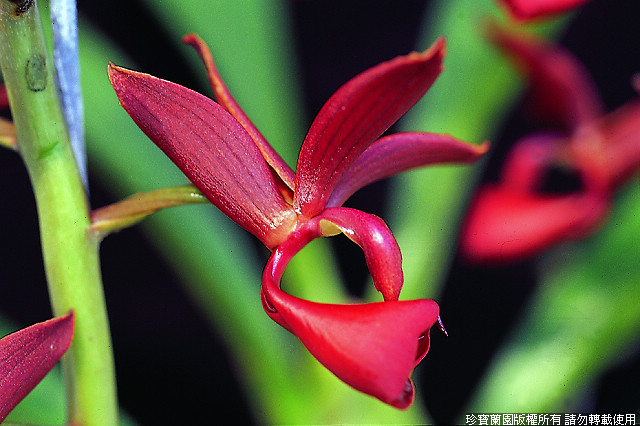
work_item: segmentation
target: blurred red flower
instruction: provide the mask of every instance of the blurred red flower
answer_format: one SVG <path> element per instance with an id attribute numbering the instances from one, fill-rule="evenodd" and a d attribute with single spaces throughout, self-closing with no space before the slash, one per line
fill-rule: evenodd
<path id="1" fill-rule="evenodd" d="M 530 135 L 517 142 L 507 158 L 498 184 L 487 184 L 479 190 L 471 204 L 462 230 L 460 247 L 463 255 L 471 261 L 497 263 L 514 261 L 531 256 L 562 241 L 584 237 L 595 231 L 603 221 L 609 209 L 613 192 L 640 168 L 640 100 L 635 100 L 606 115 L 602 111 L 601 101 L 588 74 L 579 62 L 563 49 L 498 28 L 494 26 L 490 33 L 491 40 L 528 76 L 534 113 L 559 125 L 562 129 Z M 580 189 L 558 194 L 542 190 L 549 172 L 563 170 L 577 176 L 580 183 Z"/>

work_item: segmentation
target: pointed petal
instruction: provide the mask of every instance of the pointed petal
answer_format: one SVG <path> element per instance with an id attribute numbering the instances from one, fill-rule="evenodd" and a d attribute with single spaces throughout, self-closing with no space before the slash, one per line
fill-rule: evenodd
<path id="1" fill-rule="evenodd" d="M 110 64 L 109 76 L 121 104 L 147 136 L 168 156 L 213 204 L 242 227 L 256 236 L 269 248 L 273 247 L 284 239 L 295 222 L 295 214 L 290 205 L 286 203 L 277 189 L 268 166 L 252 139 L 240 123 L 218 104 L 202 95 L 176 84 L 148 75 L 124 69 Z"/>
<path id="2" fill-rule="evenodd" d="M 375 397 L 388 404 L 401 409 L 408 408 L 413 401 L 414 387 L 409 377 L 413 369 L 428 351 L 429 330 L 437 321 L 439 310 L 437 303 L 429 300 L 393 301 L 354 305 L 323 304 L 307 301 L 287 294 L 279 289 L 279 280 L 290 256 L 279 253 L 280 247 L 272 254 L 263 276 L 262 297 L 266 313 L 299 338 L 302 343 L 316 359 L 340 379 L 357 390 Z"/>
<path id="3" fill-rule="evenodd" d="M 60 359 L 69 347 L 72 339 L 74 327 L 74 319 L 73 312 L 69 314 L 30 326 L 0 339 L 0 422 L 2 422 L 13 408 L 38 384 Z"/>
<path id="4" fill-rule="evenodd" d="M 402 258 L 399 246 L 389 228 L 381 218 L 358 210 L 342 207 L 326 209 L 317 217 L 320 221 L 320 227 L 331 228 L 326 222 L 333 224 L 350 239 L 363 249 L 364 255 L 376 289 L 381 292 L 385 300 L 397 300 L 399 296 L 403 283 Z"/>
<path id="5" fill-rule="evenodd" d="M 521 21 L 547 17 L 567 12 L 582 5 L 589 0 L 498 0 L 510 13 L 513 17 Z"/>
<path id="6" fill-rule="evenodd" d="M 602 108 L 600 99 L 592 79 L 582 65 L 568 52 L 558 47 L 546 44 L 541 41 L 511 32 L 496 25 L 492 25 L 489 31 L 489 37 L 527 76 L 531 84 L 530 90 L 535 112 L 544 118 L 567 127 L 570 131 L 583 123 L 588 122 L 602 115 Z"/>
<path id="7" fill-rule="evenodd" d="M 609 201 L 600 195 L 588 193 L 568 196 L 548 197 L 520 191 L 506 186 L 486 186 L 479 191 L 472 203 L 461 232 L 460 249 L 463 256 L 470 261 L 482 263 L 506 263 L 524 259 L 563 241 L 583 237 L 594 230 L 607 213 Z"/>
<path id="8" fill-rule="evenodd" d="M 189 34 L 183 37 L 183 42 L 195 48 L 204 64 L 207 70 L 208 78 L 215 95 L 216 100 L 242 125 L 254 141 L 267 162 L 271 166 L 278 176 L 287 186 L 289 190 L 293 190 L 295 181 L 295 175 L 293 171 L 272 147 L 247 116 L 237 103 L 229 91 L 219 74 L 215 66 L 210 50 L 201 38 L 194 34 Z"/>
<path id="9" fill-rule="evenodd" d="M 314 121 L 303 144 L 298 161 L 294 205 L 305 217 L 313 217 L 322 210 L 342 173 L 366 148 L 413 106 L 429 89 L 441 71 L 445 45 L 444 39 L 440 39 L 429 49 L 422 53 L 412 53 L 380 64 L 360 74 L 341 87 L 325 104 Z"/>
<path id="10" fill-rule="evenodd" d="M 395 134 L 381 138 L 375 142 L 361 154 L 353 164 L 343 173 L 329 199 L 327 207 L 339 207 L 354 193 L 361 188 L 378 180 L 415 168 L 434 164 L 457 163 L 473 163 L 488 151 L 489 143 L 476 145 L 463 142 L 448 135 L 412 132 Z"/>

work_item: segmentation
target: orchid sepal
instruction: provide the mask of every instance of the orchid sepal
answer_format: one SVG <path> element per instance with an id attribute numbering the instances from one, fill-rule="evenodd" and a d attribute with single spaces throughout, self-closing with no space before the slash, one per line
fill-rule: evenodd
<path id="1" fill-rule="evenodd" d="M 255 143 L 242 125 L 221 106 L 205 96 L 177 84 L 110 64 L 109 77 L 121 104 L 147 136 L 162 150 L 216 207 L 241 226 L 261 240 L 267 247 L 273 248 L 283 240 L 295 224 L 296 216 L 291 205 L 286 202 L 277 187 L 269 167 Z"/>
<path id="2" fill-rule="evenodd" d="M 569 148 L 583 169 L 588 169 L 593 176 L 587 176 L 589 182 L 593 182 L 593 186 L 604 186 L 609 191 L 614 190 L 624 184 L 640 170 L 640 100 L 635 99 L 593 122 L 585 124 L 571 137 Z"/>

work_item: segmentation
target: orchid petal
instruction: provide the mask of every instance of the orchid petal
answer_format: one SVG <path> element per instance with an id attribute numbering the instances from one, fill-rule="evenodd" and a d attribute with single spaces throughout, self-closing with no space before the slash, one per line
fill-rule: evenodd
<path id="1" fill-rule="evenodd" d="M 389 228 L 381 218 L 358 210 L 342 207 L 325 209 L 318 217 L 321 227 L 327 227 L 326 221 L 334 225 L 345 235 L 363 249 L 366 262 L 372 277 L 375 288 L 382 293 L 384 300 L 397 300 L 399 296 L 403 283 L 402 258 L 399 246 Z"/>
<path id="2" fill-rule="evenodd" d="M 360 74 L 339 88 L 323 107 L 312 124 L 303 144 L 298 161 L 294 202 L 296 209 L 308 218 L 313 217 L 323 209 L 342 173 L 358 156 L 417 102 L 431 86 L 441 71 L 445 45 L 444 39 L 439 39 L 433 46 L 423 53 L 412 53 L 380 64 Z"/>
<path id="3" fill-rule="evenodd" d="M 593 231 L 607 213 L 609 203 L 608 199 L 592 193 L 563 196 L 545 196 L 521 191 L 504 186 L 486 186 L 479 191 L 472 203 L 461 233 L 460 249 L 465 258 L 474 262 L 503 263 L 521 260 L 563 241 L 583 237 Z"/>
<path id="4" fill-rule="evenodd" d="M 46 375 L 60 359 L 69 347 L 72 339 L 74 327 L 74 319 L 73 312 L 69 314 L 30 326 L 0 339 L 0 423 L 4 420 L 9 413 Z"/>
<path id="5" fill-rule="evenodd" d="M 183 37 L 183 42 L 195 48 L 206 68 L 209 81 L 214 92 L 215 98 L 245 129 L 254 141 L 264 158 L 276 173 L 279 178 L 286 184 L 289 190 L 293 190 L 295 181 L 295 175 L 293 171 L 273 148 L 251 121 L 237 103 L 229 91 L 219 74 L 216 67 L 211 53 L 205 42 L 198 36 L 194 34 L 189 34 Z"/>
<path id="6" fill-rule="evenodd" d="M 554 121 L 572 130 L 583 123 L 588 122 L 602 115 L 602 105 L 593 81 L 581 63 L 565 50 L 525 36 L 511 32 L 496 25 L 490 27 L 489 38 L 513 61 L 526 73 L 531 85 L 530 91 L 536 112 L 543 117 Z"/>
<path id="7" fill-rule="evenodd" d="M 268 166 L 253 140 L 241 124 L 222 107 L 208 98 L 182 86 L 149 75 L 128 70 L 109 64 L 109 77 L 121 104 L 141 129 L 180 169 L 211 202 L 234 221 L 260 239 L 270 249 L 282 241 L 295 222 L 295 214 L 289 204 L 285 202 L 278 190 Z"/>
<path id="8" fill-rule="evenodd" d="M 507 9 L 514 18 L 523 21 L 551 16 L 569 11 L 582 5 L 589 0 L 500 0 L 499 2 Z"/>
<path id="9" fill-rule="evenodd" d="M 339 207 L 354 193 L 361 188 L 378 180 L 415 168 L 433 164 L 458 163 L 473 163 L 489 149 L 489 143 L 478 145 L 463 142 L 448 135 L 443 135 L 428 133 L 412 133 L 393 134 L 379 139 L 363 152 L 357 159 L 343 174 L 338 181 L 327 203 L 327 207 Z"/>
<path id="10" fill-rule="evenodd" d="M 437 303 L 431 300 L 392 301 L 354 305 L 344 305 L 317 303 L 294 297 L 280 290 L 279 283 L 284 269 L 293 253 L 287 252 L 290 248 L 286 243 L 274 251 L 263 274 L 262 299 L 266 313 L 281 325 L 294 334 L 316 359 L 340 379 L 357 390 L 375 397 L 399 409 L 409 408 L 414 398 L 414 388 L 409 376 L 419 361 L 423 359 L 429 348 L 429 330 L 438 320 L 439 309 Z"/>

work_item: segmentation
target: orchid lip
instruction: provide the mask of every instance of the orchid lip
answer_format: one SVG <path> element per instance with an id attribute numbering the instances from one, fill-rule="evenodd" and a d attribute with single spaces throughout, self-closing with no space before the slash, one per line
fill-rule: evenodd
<path id="1" fill-rule="evenodd" d="M 439 307 L 432 300 L 392 301 L 344 305 L 312 302 L 288 294 L 280 289 L 280 279 L 290 259 L 318 234 L 317 223 L 321 220 L 316 218 L 292 233 L 289 239 L 274 250 L 264 271 L 261 292 L 263 306 L 268 316 L 281 326 L 296 335 L 313 356 L 339 378 L 356 389 L 373 396 L 388 404 L 400 409 L 405 409 L 413 402 L 414 388 L 409 377 L 417 364 L 424 358 L 429 348 L 429 330 L 437 321 Z"/>

